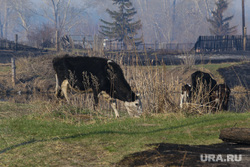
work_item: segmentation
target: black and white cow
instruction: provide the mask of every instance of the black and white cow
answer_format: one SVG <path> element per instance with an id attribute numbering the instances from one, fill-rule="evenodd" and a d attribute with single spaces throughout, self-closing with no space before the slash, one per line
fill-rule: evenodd
<path id="1" fill-rule="evenodd" d="M 216 86 L 217 82 L 212 78 L 210 74 L 201 71 L 197 71 L 192 74 L 191 75 L 191 81 L 192 85 L 187 84 L 183 86 L 182 85 L 182 89 L 180 101 L 180 107 L 182 108 L 184 103 L 188 103 L 187 104 L 191 102 L 191 98 L 195 99 L 200 101 L 201 105 L 202 105 L 209 102 L 209 97 L 213 88 Z"/>
<path id="2" fill-rule="evenodd" d="M 230 92 L 231 92 L 229 87 L 225 84 L 217 84 L 216 80 L 213 79 L 210 74 L 203 72 L 199 71 L 195 71 L 191 76 L 192 85 L 185 84 L 182 88 L 180 103 L 180 107 L 182 108 L 184 103 L 190 103 L 192 99 L 191 98 L 195 99 L 199 101 L 200 105 L 204 105 L 208 107 L 212 107 L 212 110 L 227 110 L 228 108 L 228 104 Z"/>
<path id="3" fill-rule="evenodd" d="M 209 73 L 207 73 L 200 71 L 195 71 L 191 76 L 192 83 L 193 89 L 192 88 L 193 93 L 192 94 L 194 98 L 198 102 L 203 106 L 205 106 L 209 107 L 211 100 L 210 102 L 210 97 L 212 92 L 216 86 L 217 85 L 217 81 L 213 79 Z"/>
<path id="4" fill-rule="evenodd" d="M 88 92 L 92 91 L 94 95 L 95 107 L 98 103 L 98 96 L 102 94 L 108 94 L 110 98 L 118 99 L 125 102 L 125 106 L 130 116 L 140 116 L 142 113 L 142 105 L 139 96 L 132 91 L 130 86 L 125 79 L 122 70 L 118 64 L 111 60 L 103 58 L 91 57 L 71 57 L 67 55 L 61 58 L 53 58 L 53 66 L 56 73 L 56 96 L 58 97 L 61 95 L 65 97 L 69 103 L 69 99 L 67 93 L 68 88 L 72 89 L 76 91 L 84 92 Z M 116 108 L 116 101 L 111 99 L 111 106 L 115 113 L 116 118 L 120 116 Z"/>

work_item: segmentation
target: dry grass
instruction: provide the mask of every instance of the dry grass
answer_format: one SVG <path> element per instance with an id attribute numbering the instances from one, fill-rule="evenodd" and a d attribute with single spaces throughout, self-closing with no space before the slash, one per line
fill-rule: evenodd
<path id="1" fill-rule="evenodd" d="M 55 80 L 54 77 L 54 72 L 52 66 L 52 59 L 56 56 L 48 55 L 44 55 L 46 56 L 32 57 L 26 57 L 20 58 L 16 60 L 17 72 L 17 88 L 14 88 L 26 91 L 25 90 L 34 92 L 35 91 L 44 92 L 53 91 L 52 88 L 54 85 Z"/>
<path id="2" fill-rule="evenodd" d="M 186 83 L 190 83 L 190 75 L 197 70 L 201 70 L 209 73 L 210 71 L 203 67 L 194 66 L 193 55 L 184 55 L 187 57 L 183 63 L 183 65 L 170 68 L 162 63 L 162 64 L 154 66 L 150 64 L 150 60 L 147 66 L 139 66 L 138 56 L 133 59 L 135 60 L 128 60 L 128 62 L 137 62 L 124 65 L 124 54 L 116 54 L 112 59 L 120 65 L 123 70 L 125 77 L 135 92 L 140 93 L 142 100 L 144 112 L 151 114 L 161 113 L 178 112 L 192 114 L 197 113 L 202 114 L 208 112 L 207 107 L 197 105 L 201 101 L 207 97 L 204 97 L 193 99 L 193 104 L 183 109 L 179 108 L 181 86 Z M 30 92 L 40 94 L 43 92 L 48 93 L 54 93 L 55 85 L 55 79 L 54 75 L 55 73 L 52 67 L 52 59 L 59 55 L 44 55 L 46 56 L 20 58 L 16 60 L 17 70 L 17 83 L 15 90 L 20 90 L 23 92 Z M 81 94 L 73 92 L 70 92 L 70 97 L 71 105 L 76 106 L 81 109 L 86 109 L 93 110 L 93 96 L 90 94 Z M 105 112 L 108 117 L 112 115 L 110 107 L 105 99 L 101 97 L 99 108 L 96 114 Z M 247 96 L 243 94 L 244 98 L 236 96 L 235 95 L 233 104 L 236 111 L 242 111 L 240 104 L 242 104 L 242 100 L 248 100 Z M 1 81 L 0 86 L 5 85 L 11 85 L 10 80 L 6 79 Z M 97 52 L 91 52 L 87 55 L 99 57 L 103 54 Z M 118 102 L 118 110 L 124 111 L 123 102 Z M 4 90 L 12 89 L 12 86 L 4 86 Z M 247 103 L 244 103 L 244 107 L 248 107 Z M 48 99 L 54 99 L 52 96 Z M 59 102 L 63 104 L 65 102 Z"/>
<path id="3" fill-rule="evenodd" d="M 249 111 L 250 107 L 250 99 L 249 92 L 245 87 L 241 86 L 237 86 L 230 90 L 233 92 L 231 100 L 231 109 L 237 112 L 244 112 Z"/>

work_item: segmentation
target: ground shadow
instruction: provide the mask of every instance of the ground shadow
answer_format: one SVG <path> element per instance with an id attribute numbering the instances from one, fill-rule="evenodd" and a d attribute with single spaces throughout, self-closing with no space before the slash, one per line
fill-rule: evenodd
<path id="1" fill-rule="evenodd" d="M 156 148 L 145 151 L 136 153 L 129 155 L 119 162 L 116 166 L 174 166 L 219 166 L 223 167 L 230 166 L 248 166 L 250 163 L 250 145 L 242 145 L 225 143 L 210 145 L 183 145 L 177 144 L 160 143 L 150 145 Z M 240 160 L 240 155 L 242 156 L 242 160 L 238 162 L 233 162 L 229 159 L 230 161 L 226 160 L 228 155 L 233 156 L 237 155 L 235 160 Z M 209 163 L 209 159 L 208 156 L 215 155 L 215 160 L 220 157 L 217 156 L 222 156 L 224 162 L 218 159 L 218 162 L 212 162 L 212 158 Z"/>

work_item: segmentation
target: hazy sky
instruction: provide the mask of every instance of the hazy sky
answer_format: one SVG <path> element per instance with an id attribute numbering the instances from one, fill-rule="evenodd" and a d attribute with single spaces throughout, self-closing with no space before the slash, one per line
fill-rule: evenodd
<path id="1" fill-rule="evenodd" d="M 238 19 L 242 14 L 241 9 L 242 11 L 242 0 L 230 0 L 228 1 L 232 4 L 229 5 L 230 11 L 234 12 L 232 13 L 237 19 L 235 21 L 239 26 L 239 22 L 241 24 L 242 19 Z M 246 19 L 246 23 L 247 25 L 250 21 L 250 10 L 247 9 L 250 9 L 250 0 L 245 0 L 245 7 Z M 30 0 L 39 6 L 43 3 L 43 0 Z M 102 17 L 102 14 L 98 13 L 93 13 L 94 11 L 92 13 L 96 16 L 92 17 L 97 19 L 95 20 L 99 20 L 100 18 L 98 17 Z M 86 0 L 72 0 L 71 2 L 75 4 L 84 2 Z M 160 0 L 147 0 L 150 1 L 154 1 L 156 3 Z M 95 0 L 100 2 L 103 0 Z M 135 1 L 137 0 L 132 0 L 132 2 Z M 109 0 L 111 1 L 113 0 Z"/>
<path id="2" fill-rule="evenodd" d="M 102 19 L 101 18 L 105 20 L 105 19 L 109 18 L 109 17 L 106 12 L 105 13 L 106 8 L 112 8 L 112 0 L 108 3 L 109 0 L 71 0 L 71 3 L 75 6 L 82 4 L 85 2 L 97 2 L 91 9 L 87 10 L 86 10 L 89 14 L 90 18 L 94 24 L 99 25 L 102 23 L 98 20 Z M 228 10 L 225 12 L 225 16 L 235 15 L 234 16 L 234 18 L 230 21 L 230 25 L 232 26 L 236 25 L 238 29 L 237 35 L 238 34 L 242 34 L 242 11 L 241 13 L 242 5 L 242 0 L 227 0 L 230 2 Z M 246 24 L 248 32 L 248 35 L 250 32 L 250 9 L 250 0 L 245 0 Z M 36 9 L 40 7 L 44 3 L 43 0 L 30 0 L 36 4 Z M 159 6 L 164 1 L 162 0 L 147 0 L 148 3 L 152 1 L 154 3 L 152 4 L 157 4 Z M 38 16 L 38 20 L 37 18 L 33 21 L 39 23 L 43 22 L 43 18 Z M 189 1 L 190 0 L 177 0 L 177 4 L 178 2 L 185 2 L 186 5 Z M 97 7 L 101 8 L 105 8 L 102 10 L 96 10 L 93 8 L 97 8 Z M 141 10 L 137 9 L 138 13 L 138 16 L 142 16 L 140 14 Z M 202 34 L 199 30 L 199 34 L 198 32 L 197 35 L 208 35 L 206 34 Z M 138 0 L 131 0 L 131 2 L 138 2 L 140 1 Z M 144 0 L 139 0 L 142 2 L 144 2 Z M 206 21 L 206 18 L 204 18 L 204 21 Z M 164 35 L 167 32 L 163 32 Z M 189 3 L 193 3 L 195 1 L 191 2 Z M 141 21 L 145 21 L 145 17 L 144 20 Z M 164 27 L 167 29 L 169 28 Z M 167 22 L 164 20 L 163 20 L 163 21 Z M 196 39 L 196 37 L 193 38 Z M 202 2 L 204 1 L 199 1 Z M 109 5 L 106 4 L 111 4 Z M 181 24 L 183 23 L 178 23 Z"/>

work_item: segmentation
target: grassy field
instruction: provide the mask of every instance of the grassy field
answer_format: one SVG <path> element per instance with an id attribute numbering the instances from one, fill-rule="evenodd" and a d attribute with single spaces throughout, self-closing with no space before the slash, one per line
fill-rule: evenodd
<path id="1" fill-rule="evenodd" d="M 239 114 L 227 112 L 217 114 L 198 116 L 186 116 L 182 113 L 174 113 L 153 115 L 149 115 L 136 119 L 125 116 L 120 119 L 114 119 L 107 117 L 101 119 L 97 116 L 88 117 L 90 114 L 84 110 L 77 110 L 69 106 L 57 105 L 45 102 L 36 102 L 28 104 L 16 104 L 5 102 L 1 102 L 0 115 L 0 166 L 112 166 L 118 162 L 127 155 L 136 152 L 148 149 L 147 144 L 158 143 L 164 142 L 168 143 L 198 145 L 202 144 L 207 145 L 222 142 L 218 138 L 220 129 L 228 127 L 250 127 L 250 113 L 243 113 Z M 89 117 L 89 119 L 79 119 L 79 117 L 84 118 Z"/>
<path id="2" fill-rule="evenodd" d="M 140 118 L 136 119 L 132 118 L 128 118 L 128 115 L 118 102 L 121 119 L 115 119 L 106 102 L 100 99 L 100 106 L 97 111 L 92 111 L 93 105 L 93 98 L 71 95 L 71 104 L 59 103 L 51 98 L 43 100 L 42 97 L 32 98 L 32 102 L 27 101 L 25 104 L 6 102 L 0 102 L 0 166 L 113 166 L 129 154 L 148 149 L 153 146 L 148 146 L 148 144 L 159 143 L 165 143 L 199 145 L 208 145 L 222 142 L 218 138 L 220 129 L 227 127 L 250 127 L 250 113 L 248 112 L 239 114 L 230 112 L 219 112 L 216 114 L 206 114 L 206 111 L 200 115 L 196 115 L 197 113 L 179 109 L 179 92 L 181 86 L 195 70 L 202 70 L 213 73 L 214 77 L 221 82 L 223 80 L 216 70 L 219 68 L 227 67 L 239 63 L 208 64 L 204 65 L 180 66 L 167 66 L 163 65 L 155 66 L 126 66 L 121 64 L 125 77 L 134 91 L 139 92 L 141 95 L 145 114 Z M 55 55 L 48 55 L 41 57 L 36 57 L 20 58 L 16 61 L 17 69 L 17 83 L 15 89 L 11 85 L 10 77 L 6 76 L 11 67 L 0 67 L 0 74 L 6 75 L 0 78 L 0 92 L 4 90 L 12 90 L 26 92 L 32 92 L 35 94 L 40 95 L 45 92 L 54 92 L 55 79 L 51 61 Z"/>

